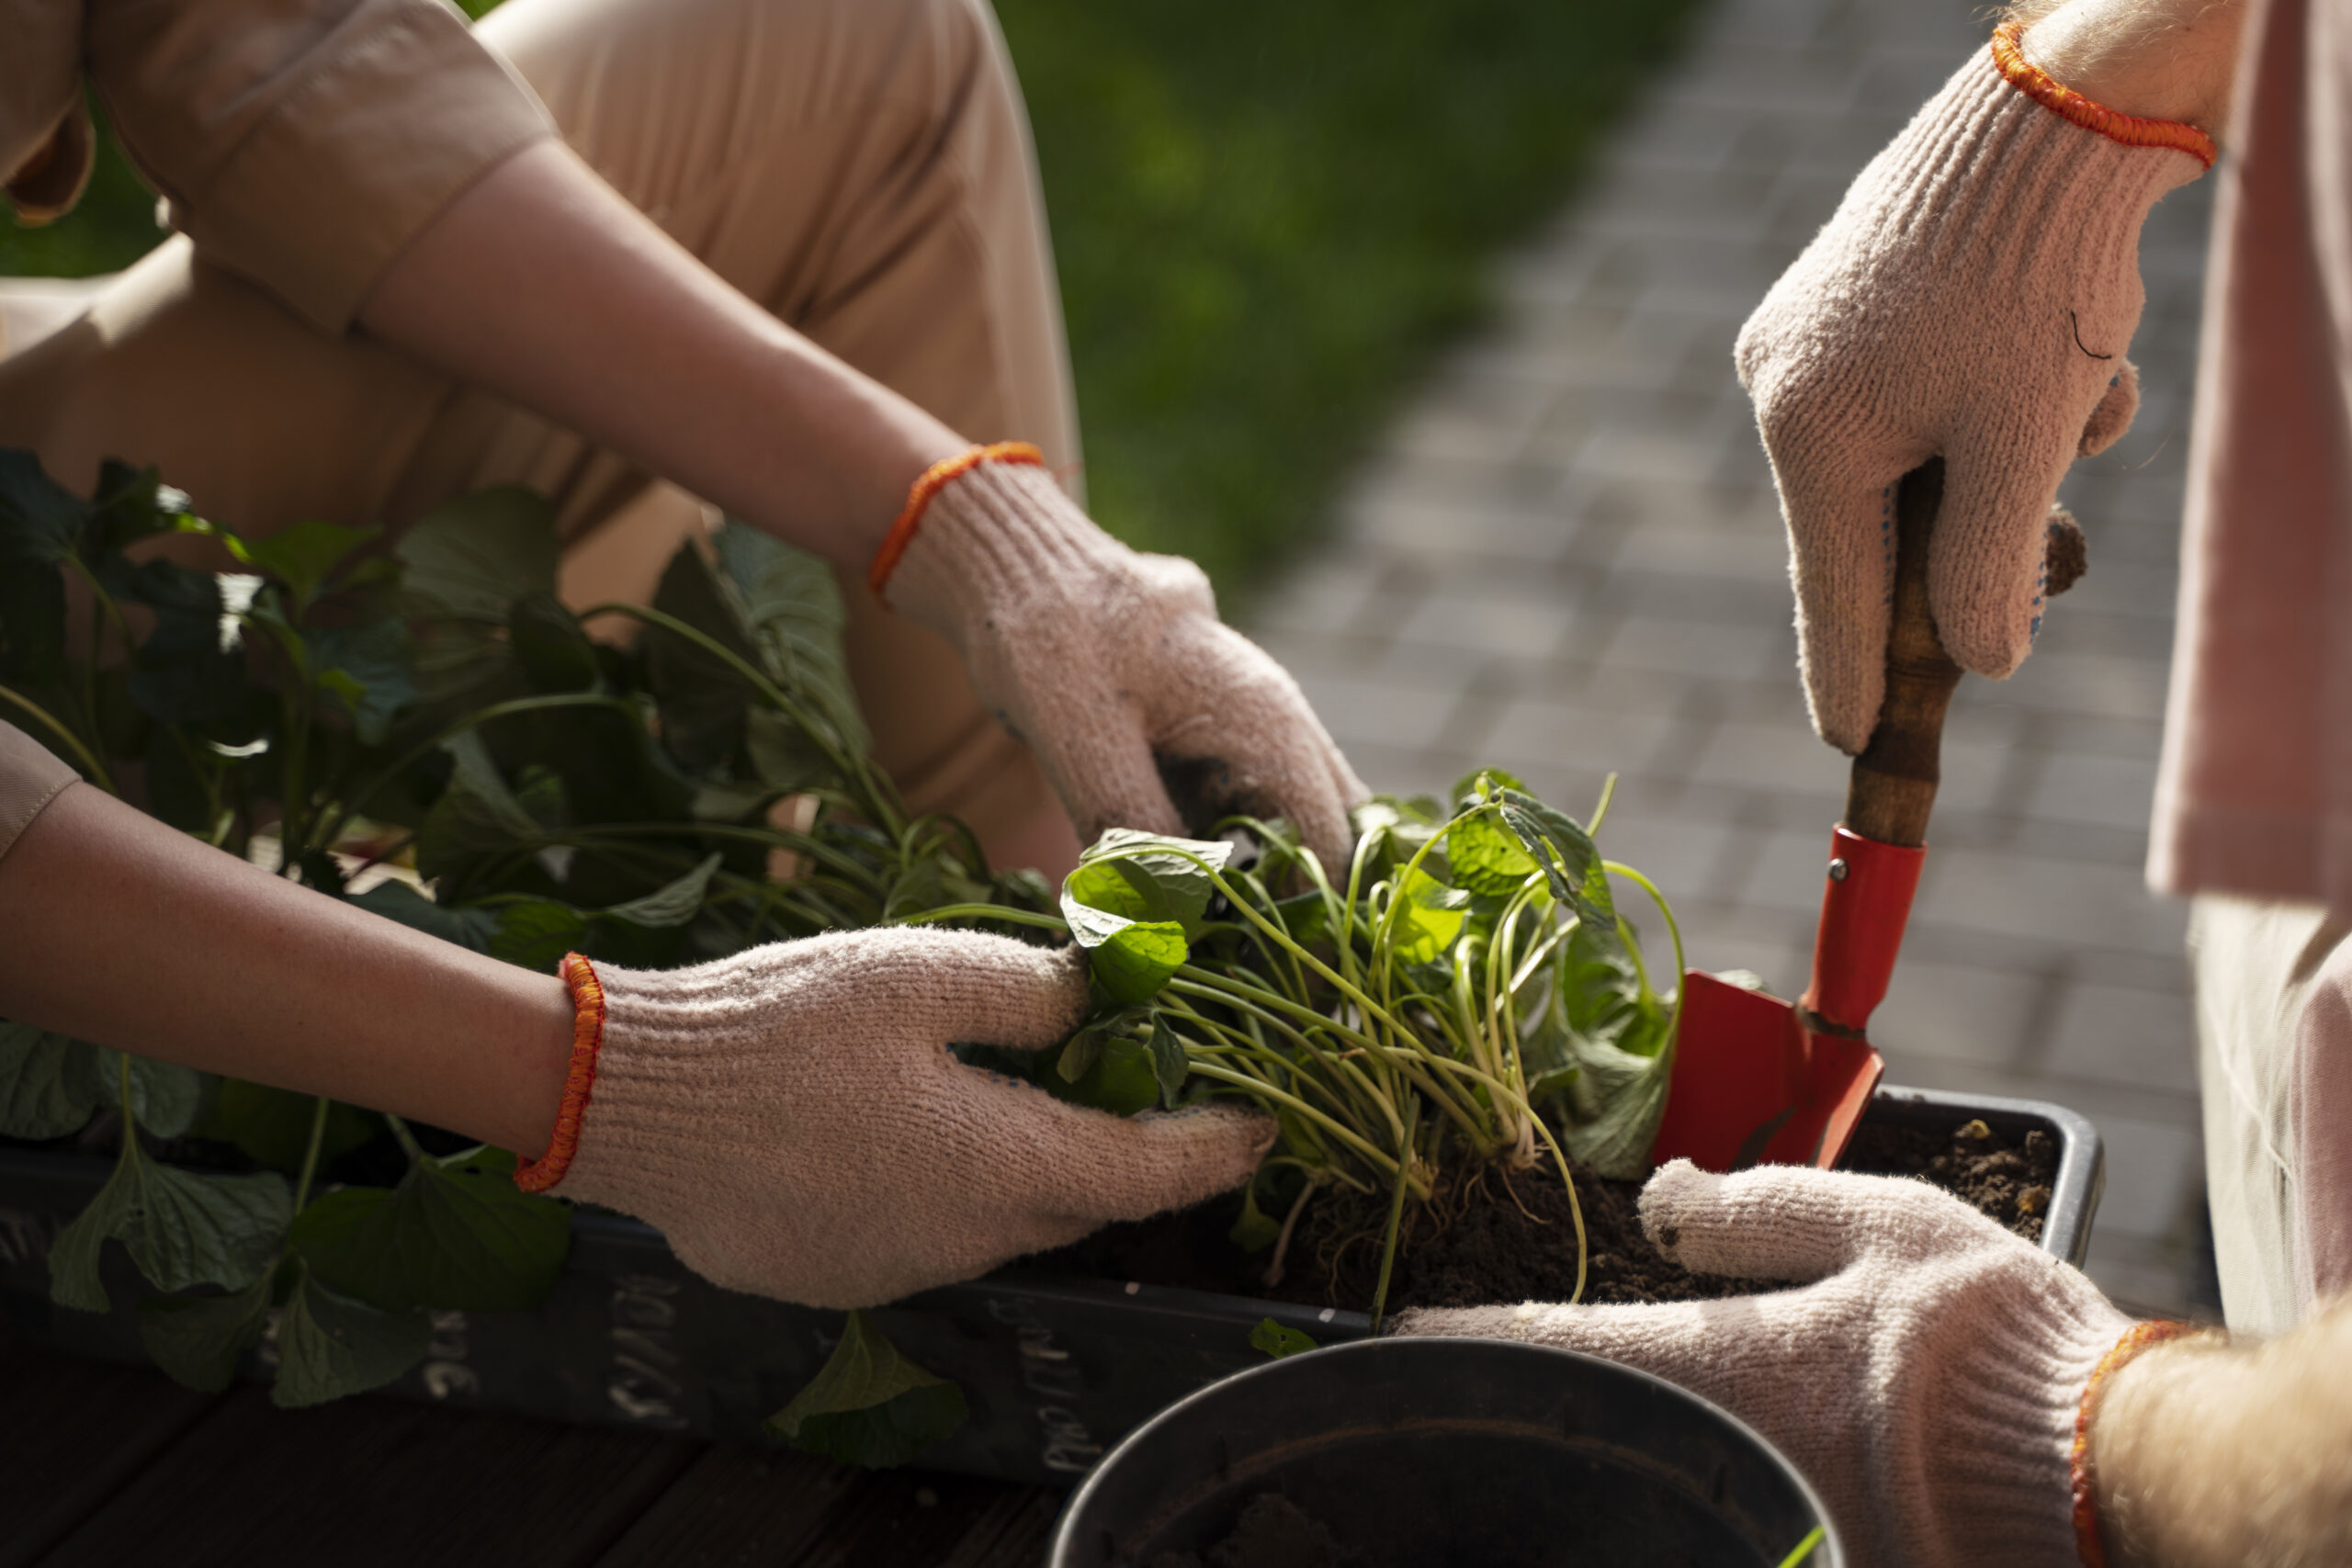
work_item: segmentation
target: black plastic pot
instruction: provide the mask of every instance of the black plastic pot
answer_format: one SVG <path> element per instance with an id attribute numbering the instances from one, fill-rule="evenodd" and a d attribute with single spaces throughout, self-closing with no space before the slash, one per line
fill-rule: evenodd
<path id="1" fill-rule="evenodd" d="M 760 1442 L 762 1423 L 818 1371 L 840 1331 L 843 1317 L 718 1290 L 684 1269 L 652 1228 L 616 1217 L 577 1214 L 567 1269 L 548 1301 L 531 1313 L 437 1313 L 431 1357 L 387 1392 L 421 1400 Z M 902 1353 L 964 1389 L 972 1420 L 920 1456 L 925 1467 L 1023 1481 L 1069 1483 L 1091 1469 L 1106 1450 L 1167 1406 L 1221 1377 L 1265 1362 L 1248 1337 L 1262 1318 L 1302 1330 L 1325 1346 L 1364 1337 L 1370 1325 L 1363 1314 L 1028 1269 L 1009 1269 L 977 1281 L 925 1292 L 872 1314 Z M 112 1162 L 40 1150 L 0 1150 L 0 1308 L 25 1344 L 123 1361 L 145 1360 L 134 1311 L 142 1288 L 126 1256 L 109 1247 L 105 1269 L 115 1310 L 96 1315 L 54 1306 L 48 1298 L 50 1242 L 103 1184 Z M 2062 1158 L 2042 1246 L 2079 1263 L 2099 1193 L 2101 1155 L 2098 1137 L 2084 1119 L 2053 1104 L 1885 1089 L 1864 1119 L 1945 1130 L 1974 1115 L 2012 1139 L 2039 1129 L 2058 1142 Z M 254 1354 L 256 1372 L 273 1352 L 266 1341 Z"/>
<path id="2" fill-rule="evenodd" d="M 1716 1406 L 1647 1374 L 1569 1351 L 1491 1340 L 1374 1340 L 1289 1358 L 1227 1378 L 1154 1417 L 1120 1444 L 1075 1494 L 1056 1533 L 1047 1568 L 1150 1568 L 1173 1553 L 1204 1563 L 1256 1500 L 1272 1494 L 1323 1529 L 1354 1568 L 1561 1567 L 1588 1564 L 1778 1568 L 1817 1526 L 1826 1530 L 1806 1568 L 1830 1568 L 1844 1562 L 1825 1508 L 1795 1470 L 1755 1432 Z"/>

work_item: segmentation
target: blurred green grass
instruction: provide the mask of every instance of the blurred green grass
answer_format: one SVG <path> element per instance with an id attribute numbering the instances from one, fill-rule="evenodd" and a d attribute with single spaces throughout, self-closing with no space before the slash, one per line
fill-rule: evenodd
<path id="1" fill-rule="evenodd" d="M 998 0 L 1038 142 L 1077 376 L 1091 505 L 1102 523 L 1135 544 L 1200 559 L 1231 613 L 1323 524 L 1339 484 L 1440 345 L 1479 317 L 1489 259 L 1558 207 L 1617 112 L 1675 44 L 1697 0 Z M 124 266 L 156 242 L 152 198 L 110 148 L 80 209 L 42 231 L 0 226 L 0 274 L 83 275 Z"/>

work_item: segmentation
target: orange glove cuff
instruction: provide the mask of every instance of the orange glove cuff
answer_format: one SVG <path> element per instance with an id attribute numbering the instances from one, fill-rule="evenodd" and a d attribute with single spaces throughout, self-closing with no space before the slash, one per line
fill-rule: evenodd
<path id="1" fill-rule="evenodd" d="M 1031 443 L 1012 441 L 974 447 L 932 465 L 910 487 L 907 503 L 873 558 L 868 574 L 869 586 L 878 598 L 883 596 L 887 583 L 918 532 L 924 514 L 933 496 L 949 482 L 981 464 L 995 462 L 1044 466 L 1042 451 Z"/>
<path id="2" fill-rule="evenodd" d="M 2087 1382 L 2077 1412 L 2075 1436 L 2069 1453 L 2072 1513 L 2079 1558 L 2085 1568 L 2107 1568 L 2108 1561 L 2098 1517 L 2096 1483 L 2090 1462 L 2089 1438 L 2100 1395 L 2111 1376 L 2151 1347 L 2192 1332 L 2192 1325 L 2179 1321 L 2151 1320 L 2139 1323 L 2125 1332 L 2098 1364 Z"/>
<path id="3" fill-rule="evenodd" d="M 2209 170 L 2218 156 L 2215 143 L 2204 130 L 2182 122 L 2130 116 L 2106 107 L 2061 84 L 2026 59 L 2021 47 L 2022 24 L 2012 20 L 1996 28 L 1990 46 L 1996 66 L 2009 85 L 2062 118 L 2125 146 L 2175 149 L 2191 154 Z"/>
<path id="4" fill-rule="evenodd" d="M 547 1150 L 537 1159 L 518 1159 L 514 1180 L 525 1192 L 545 1192 L 562 1179 L 579 1145 L 582 1121 L 593 1087 L 605 1025 L 605 1003 L 602 984 L 587 958 L 575 953 L 566 954 L 560 970 L 572 993 L 576 1009 L 573 1043 L 564 1093 Z"/>

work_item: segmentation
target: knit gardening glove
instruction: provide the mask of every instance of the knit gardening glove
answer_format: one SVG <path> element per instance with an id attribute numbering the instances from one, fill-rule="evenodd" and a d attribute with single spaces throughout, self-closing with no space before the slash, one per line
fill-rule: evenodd
<path id="1" fill-rule="evenodd" d="M 962 651 L 982 699 L 1034 751 L 1085 840 L 1113 826 L 1175 834 L 1236 812 L 1288 818 L 1327 867 L 1345 867 L 1351 840 L 1347 809 L 1368 795 L 1292 678 L 1261 650 L 1220 622 L 1206 577 L 1188 560 L 1135 552 L 1110 537 L 1065 496 L 1029 447 L 1009 443 L 949 460 L 918 481 L 907 513 L 876 562 L 872 583 L 905 615 L 944 635 Z"/>
<path id="2" fill-rule="evenodd" d="M 1900 476 L 1938 454 L 1947 464 L 1929 563 L 1930 604 L 1945 648 L 1962 667 L 2000 679 L 2025 659 L 2040 623 L 2046 523 L 2061 479 L 2075 457 L 2101 451 L 2124 433 L 2137 406 L 2136 373 L 2124 355 L 2143 306 L 2137 237 L 2154 201 L 2211 165 L 2213 143 L 2193 126 L 2117 115 L 2053 82 L 2024 58 L 2009 23 L 1859 175 L 1833 217 L 1743 326 L 1735 355 L 1774 469 L 1791 541 L 1802 663 L 1816 729 L 1849 753 L 1866 746 L 1881 705 L 1894 569 L 1894 497 Z"/>
<path id="3" fill-rule="evenodd" d="M 702 966 L 661 973 L 565 961 L 582 1020 L 566 1095 L 548 1155 L 518 1169 L 519 1185 L 614 1208 L 661 1228 L 684 1263 L 722 1287 L 833 1309 L 877 1304 L 1074 1240 L 1110 1221 L 1142 1218 L 1238 1186 L 1254 1169 L 1275 1133 L 1271 1119 L 1221 1105 L 1127 1119 L 1064 1103 L 1030 1086 L 963 1066 L 946 1050 L 951 1041 L 1037 1049 L 1064 1040 L 1085 1013 L 1088 991 L 1081 956 L 981 933 L 883 928 L 763 946 Z"/>
<path id="4" fill-rule="evenodd" d="M 1396 1317 L 1395 1333 L 1520 1339 L 1580 1350 L 1647 1371 L 1728 1408 L 1785 1453 L 1826 1501 L 1855 1563 L 1874 1565 L 2074 1564 L 2077 1540 L 2070 1496 L 2070 1450 L 2086 1384 L 2133 1325 L 2078 1271 L 2008 1233 L 1962 1202 L 1922 1182 L 1774 1166 L 1717 1177 L 1679 1159 L 1658 1168 L 1640 1197 L 1644 1229 L 1667 1256 L 1697 1272 L 1805 1283 L 1772 1293 L 1676 1304 L 1582 1307 L 1552 1305 L 1408 1311 Z"/>

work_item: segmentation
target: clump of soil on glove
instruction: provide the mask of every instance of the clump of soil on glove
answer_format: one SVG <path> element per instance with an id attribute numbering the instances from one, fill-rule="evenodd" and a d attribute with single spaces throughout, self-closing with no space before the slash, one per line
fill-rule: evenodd
<path id="1" fill-rule="evenodd" d="M 1317 1192 L 1298 1222 L 1277 1284 L 1265 1284 L 1266 1253 L 1248 1254 L 1228 1238 L 1239 1201 L 1231 1199 L 1137 1224 L 1114 1225 L 1050 1257 L 1054 1266 L 1104 1278 L 1367 1312 L 1376 1286 L 1388 1199 L 1342 1190 Z M 1508 1176 L 1492 1168 L 1442 1193 L 1432 1205 L 1408 1204 L 1387 1308 L 1566 1300 L 1577 1284 L 1575 1232 L 1568 1194 L 1548 1163 Z M 1969 1122 L 1944 1135 L 1919 1129 L 1863 1127 L 1849 1150 L 1842 1168 L 1920 1179 L 1951 1191 L 2026 1239 L 2038 1243 L 2055 1178 L 2057 1149 L 2040 1131 L 2013 1146 L 1982 1122 Z M 1640 1228 L 1637 1208 L 1640 1182 L 1603 1179 L 1579 1168 L 1576 1179 L 1588 1236 L 1587 1303 L 1634 1303 L 1714 1299 L 1772 1287 L 1770 1282 L 1694 1274 L 1659 1255 Z"/>
<path id="2" fill-rule="evenodd" d="M 1205 1562 L 1194 1553 L 1163 1553 L 1155 1558 L 1150 1568 L 1341 1568 L 1357 1555 L 1341 1549 L 1329 1529 L 1277 1494 L 1261 1494 L 1246 1506 L 1233 1531 L 1208 1550 Z"/>

